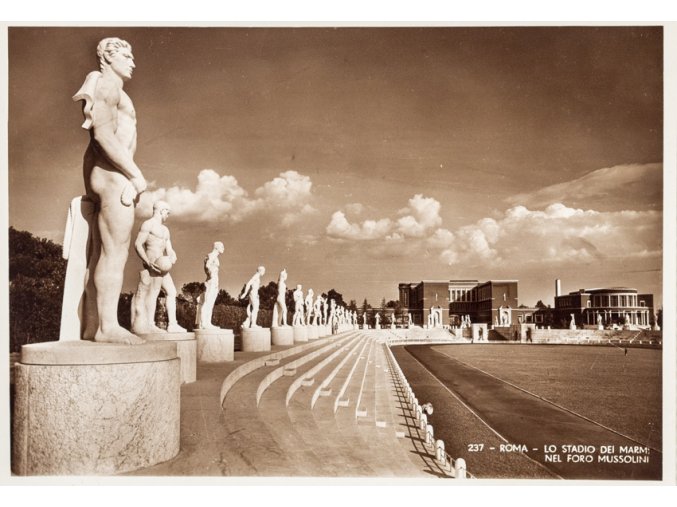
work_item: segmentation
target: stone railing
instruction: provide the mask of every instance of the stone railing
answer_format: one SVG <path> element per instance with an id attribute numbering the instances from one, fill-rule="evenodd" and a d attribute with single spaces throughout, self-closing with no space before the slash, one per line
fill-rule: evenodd
<path id="1" fill-rule="evenodd" d="M 413 391 L 388 345 L 386 347 L 389 363 L 403 386 L 409 407 L 414 414 L 418 430 L 424 433 L 425 437 L 424 441 L 425 445 L 434 456 L 437 463 L 443 470 L 457 479 L 476 478 L 466 470 L 466 461 L 462 458 L 452 458 L 445 450 L 445 445 L 443 441 L 434 439 L 434 429 L 432 425 L 428 424 L 427 417 L 417 399 Z"/>

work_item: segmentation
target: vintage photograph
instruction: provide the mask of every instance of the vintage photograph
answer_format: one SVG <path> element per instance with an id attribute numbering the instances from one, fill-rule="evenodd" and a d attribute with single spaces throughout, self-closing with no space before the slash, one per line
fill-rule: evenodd
<path id="1" fill-rule="evenodd" d="M 397 479 L 433 484 L 527 479 L 545 484 L 579 480 L 675 484 L 665 473 L 664 426 L 663 383 L 668 380 L 663 367 L 664 78 L 665 27 L 656 26 L 223 26 L 11 26 L 7 28 L 8 337 L 9 371 L 8 456 L 11 478 L 82 477 L 185 477 L 234 478 Z"/>

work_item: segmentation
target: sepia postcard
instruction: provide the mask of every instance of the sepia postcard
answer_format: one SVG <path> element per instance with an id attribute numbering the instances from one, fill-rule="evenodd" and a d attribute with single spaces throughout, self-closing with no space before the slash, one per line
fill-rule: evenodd
<path id="1" fill-rule="evenodd" d="M 654 23 L 599 25 L 332 26 L 6 26 L 7 162 L 1 177 L 7 190 L 7 223 L 2 232 L 8 291 L 3 293 L 3 355 L 9 368 L 2 422 L 8 483 L 52 483 L 56 480 L 170 483 L 174 478 L 223 485 L 251 478 L 263 484 L 285 480 L 329 484 L 337 480 L 429 485 L 482 484 L 529 480 L 529 484 L 594 483 L 675 485 L 675 128 L 673 26 Z"/>

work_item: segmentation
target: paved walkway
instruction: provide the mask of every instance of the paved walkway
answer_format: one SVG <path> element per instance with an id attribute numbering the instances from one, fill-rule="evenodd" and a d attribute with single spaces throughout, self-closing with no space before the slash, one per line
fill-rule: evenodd
<path id="1" fill-rule="evenodd" d="M 390 368 L 386 356 L 383 332 L 365 331 L 350 331 L 298 347 L 274 347 L 270 353 L 235 353 L 235 362 L 198 365 L 197 382 L 181 386 L 181 451 L 174 459 L 127 475 L 228 476 L 375 477 L 397 477 L 430 478 L 450 476 L 435 462 L 433 449 L 424 445 L 423 435 L 416 427 L 402 389 Z M 261 365 L 232 384 L 225 394 L 222 406 L 219 402 L 224 380 L 241 366 L 257 358 Z M 288 356 L 264 364 L 260 358 L 281 353 Z"/>

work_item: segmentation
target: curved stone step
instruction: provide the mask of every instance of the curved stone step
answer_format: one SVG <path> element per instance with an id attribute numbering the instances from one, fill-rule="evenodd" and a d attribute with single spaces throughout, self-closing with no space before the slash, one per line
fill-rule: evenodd
<path id="1" fill-rule="evenodd" d="M 359 347 L 363 345 L 366 339 L 364 335 L 359 335 L 359 339 L 355 342 L 353 346 L 318 387 L 313 393 L 310 404 L 311 409 L 312 409 L 320 396 L 330 396 L 333 390 L 332 383 L 341 370 L 345 367 L 352 357 L 356 355 Z"/>
<path id="2" fill-rule="evenodd" d="M 287 362 L 271 371 L 263 378 L 256 391 L 256 398 L 258 404 L 263 394 L 273 382 L 284 376 L 297 376 L 297 369 L 318 357 L 341 346 L 354 337 L 352 333 L 347 333 L 346 335 L 330 340 L 329 343 L 300 355 L 300 357 L 296 357 L 292 360 Z"/>
<path id="3" fill-rule="evenodd" d="M 347 392 L 355 376 L 359 377 L 361 372 L 363 372 L 366 364 L 366 359 L 371 342 L 370 338 L 367 336 L 363 346 L 358 352 L 353 363 L 351 368 L 347 373 L 346 377 L 342 379 L 343 381 L 337 394 L 334 399 L 334 413 L 336 413 L 339 407 L 348 407 L 350 404 L 350 399 Z"/>
<path id="4" fill-rule="evenodd" d="M 315 431 L 308 400 L 305 404 L 305 417 L 301 416 L 293 421 L 290 417 L 286 397 L 292 385 L 305 378 L 312 372 L 318 373 L 332 362 L 327 359 L 339 360 L 335 350 L 326 350 L 323 354 L 313 358 L 298 366 L 297 376 L 293 377 L 280 377 L 263 392 L 258 405 L 259 417 L 267 426 L 270 433 L 294 467 L 294 471 L 296 475 L 341 476 L 344 470 L 342 464 L 345 460 L 345 445 L 339 441 L 337 446 Z M 300 389 L 305 389 L 308 393 L 313 391 L 301 385 Z M 344 352 L 342 347 L 338 352 Z"/>
<path id="5" fill-rule="evenodd" d="M 347 357 L 346 352 L 351 349 L 352 345 L 359 340 L 359 336 L 353 336 L 352 339 L 342 343 L 338 349 L 334 351 L 328 356 L 307 371 L 303 377 L 298 377 L 290 386 L 287 392 L 285 402 L 287 406 L 294 395 L 294 394 L 301 386 L 305 386 L 309 387 L 315 384 L 323 385 L 324 381 L 320 382 L 315 382 L 315 379 L 322 370 L 329 364 L 333 362 L 336 358 Z"/>

